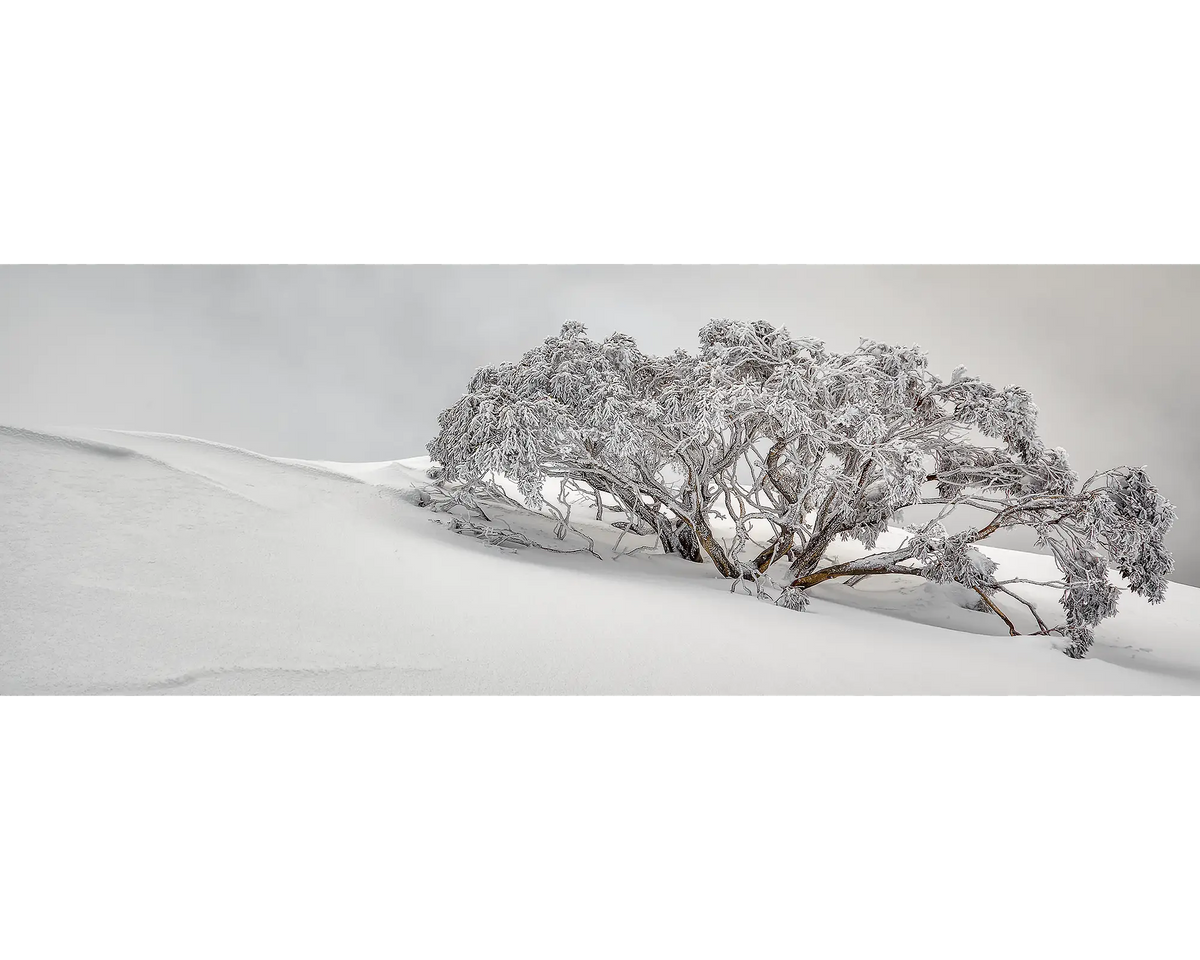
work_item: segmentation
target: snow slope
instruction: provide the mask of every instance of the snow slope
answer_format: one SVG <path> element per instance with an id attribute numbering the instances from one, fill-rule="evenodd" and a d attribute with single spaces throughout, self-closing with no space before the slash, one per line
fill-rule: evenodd
<path id="1" fill-rule="evenodd" d="M 1058 638 L 1010 637 L 997 616 L 966 609 L 963 597 L 913 578 L 875 578 L 853 588 L 835 582 L 816 589 L 810 609 L 797 614 L 731 591 L 710 567 L 659 555 L 612 557 L 613 527 L 576 514 L 604 557 L 501 550 L 453 533 L 405 497 L 429 463 L 424 458 L 365 464 L 289 461 L 192 438 L 98 430 L 40 432 L 0 426 L 0 693 L 807 693 L 811 694 L 1200 693 L 1200 590 L 1175 584 L 1159 608 L 1125 593 L 1118 616 L 1102 625 L 1090 659 L 1073 662 L 1055 649 Z M 1049 558 L 988 548 L 1004 576 L 1052 577 Z M 1025 588 L 1049 621 L 1059 621 L 1055 589 Z M 1022 629 L 1032 629 L 1031 614 L 1012 600 L 1001 604 Z M 628 537 L 622 547 L 653 541 Z"/>

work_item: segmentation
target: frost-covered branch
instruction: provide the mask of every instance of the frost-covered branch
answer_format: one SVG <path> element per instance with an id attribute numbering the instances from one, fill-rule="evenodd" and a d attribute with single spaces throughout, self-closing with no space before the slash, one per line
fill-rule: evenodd
<path id="1" fill-rule="evenodd" d="M 574 321 L 514 362 L 479 369 L 461 400 L 443 412 L 428 451 L 443 471 L 434 509 L 462 507 L 471 521 L 486 523 L 499 499 L 476 478 L 502 475 L 515 485 L 527 508 L 553 514 L 560 539 L 571 529 L 567 489 L 594 503 L 600 520 L 607 495 L 627 517 L 616 547 L 631 528 L 655 532 L 664 552 L 711 563 L 722 576 L 759 586 L 779 559 L 790 561 L 790 578 L 777 604 L 800 610 L 806 590 L 819 583 L 884 574 L 915 575 L 969 587 L 1015 630 L 991 596 L 1004 593 L 1028 607 L 1043 634 L 1054 631 L 1013 588 L 1018 580 L 997 581 L 976 545 L 1007 527 L 1030 527 L 1062 571 L 1061 587 L 1072 656 L 1086 652 L 1096 624 L 1115 611 L 1117 591 L 1107 580 L 1110 562 L 1135 592 L 1156 603 L 1162 599 L 1173 561 L 1163 542 L 1175 515 L 1140 468 L 1120 467 L 1098 473 L 1081 485 L 1061 448 L 1047 448 L 1037 432 L 1037 407 L 1021 386 L 994 387 L 957 368 L 947 380 L 933 374 L 921 349 L 866 340 L 845 354 L 768 324 L 714 320 L 700 329 L 698 349 L 653 357 L 622 333 L 597 342 Z M 905 507 L 938 506 L 938 518 L 908 532 L 898 548 L 822 568 L 834 540 L 858 540 L 872 551 Z M 942 522 L 957 509 L 986 511 L 987 523 L 950 536 Z M 545 502 L 544 486 L 557 481 L 563 510 Z"/>

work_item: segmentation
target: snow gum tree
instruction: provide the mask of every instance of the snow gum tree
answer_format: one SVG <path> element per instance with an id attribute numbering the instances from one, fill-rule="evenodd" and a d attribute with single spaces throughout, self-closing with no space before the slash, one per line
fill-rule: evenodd
<path id="1" fill-rule="evenodd" d="M 1037 433 L 1037 407 L 1020 386 L 993 387 L 958 368 L 946 381 L 932 373 L 922 350 L 864 340 L 847 354 L 765 323 L 714 320 L 700 330 L 698 349 L 652 357 L 621 333 L 596 342 L 574 321 L 514 362 L 479 369 L 460 400 L 442 413 L 429 452 L 439 466 L 439 486 L 468 501 L 500 474 L 513 482 L 530 508 L 544 508 L 547 481 L 592 498 L 599 517 L 608 506 L 624 514 L 627 528 L 655 534 L 663 550 L 694 561 L 710 561 L 722 576 L 761 584 L 778 569 L 786 570 L 777 604 L 802 610 L 807 590 L 826 581 L 899 574 L 961 585 L 978 594 L 980 604 L 1017 630 L 995 601 L 1002 593 L 1028 606 L 1042 632 L 1069 636 L 1068 655 L 1084 656 L 1099 621 L 1115 613 L 1118 593 L 1107 575 L 1111 563 L 1132 590 L 1154 603 L 1162 601 L 1173 563 L 1163 541 L 1176 515 L 1141 468 L 1115 467 L 1080 482 L 1061 448 L 1047 448 Z M 1028 527 L 1056 560 L 1066 621 L 1050 628 L 975 546 L 1002 529 Z M 898 525 L 899 511 L 918 506 L 936 508 L 934 520 L 906 528 L 900 545 L 876 551 L 881 534 Z M 868 552 L 854 560 L 830 563 L 825 552 L 835 540 L 859 540 Z M 943 521 L 959 509 L 984 520 L 951 535 Z M 714 533 L 714 520 L 721 520 L 732 538 Z"/>

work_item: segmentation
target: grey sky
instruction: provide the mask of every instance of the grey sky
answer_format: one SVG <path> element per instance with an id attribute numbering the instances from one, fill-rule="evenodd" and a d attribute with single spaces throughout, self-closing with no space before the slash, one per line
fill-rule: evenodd
<path id="1" fill-rule="evenodd" d="M 439 411 L 456 398 L 477 365 L 512 359 L 571 319 L 583 321 L 595 335 L 623 330 L 653 352 L 694 345 L 696 331 L 708 318 L 764 319 L 847 349 L 861 336 L 926 347 L 936 371 L 945 375 L 958 363 L 995 384 L 1019 383 L 1030 390 L 1041 410 L 1044 439 L 1066 448 L 1082 473 L 1120 463 L 1145 464 L 1181 515 L 1170 540 L 1180 581 L 1200 584 L 1198 396 L 1200 267 L 798 267 L 776 266 L 432 267 L 0 267 L 0 422 L 30 427 L 87 425 L 188 434 L 281 456 L 342 460 L 381 460 L 423 453 Z"/>

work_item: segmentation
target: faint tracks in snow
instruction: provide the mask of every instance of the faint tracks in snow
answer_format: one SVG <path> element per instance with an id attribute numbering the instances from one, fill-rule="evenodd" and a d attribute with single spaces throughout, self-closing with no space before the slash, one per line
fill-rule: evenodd
<path id="1" fill-rule="evenodd" d="M 266 679 L 298 679 L 383 672 L 416 673 L 434 673 L 444 668 L 440 665 L 409 665 L 373 665 L 325 667 L 263 667 L 239 666 L 197 670 L 163 679 L 99 685 L 81 689 L 64 689 L 54 692 L 77 695 L 128 695 L 161 693 L 183 688 L 204 680 L 237 676 L 256 677 Z"/>

